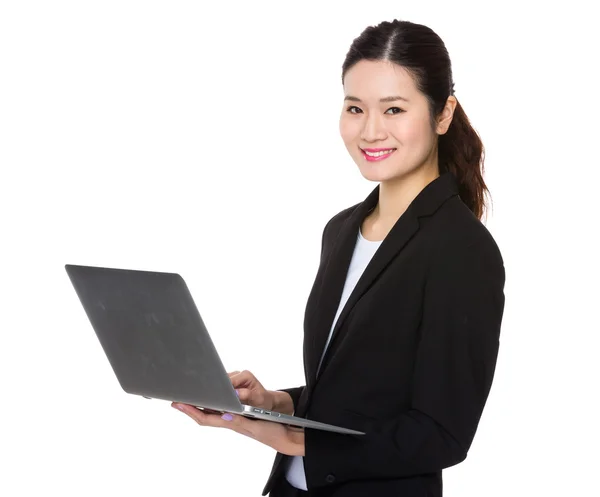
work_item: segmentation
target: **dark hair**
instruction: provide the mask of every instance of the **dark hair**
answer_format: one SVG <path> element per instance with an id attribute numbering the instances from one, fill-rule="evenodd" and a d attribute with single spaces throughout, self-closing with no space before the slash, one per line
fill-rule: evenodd
<path id="1" fill-rule="evenodd" d="M 417 87 L 428 99 L 431 117 L 432 127 L 435 127 L 435 119 L 443 109 L 448 97 L 454 94 L 454 85 L 449 54 L 441 38 L 430 27 L 406 21 L 394 20 L 391 22 L 385 21 L 375 26 L 369 26 L 353 41 L 342 67 L 342 84 L 348 70 L 361 60 L 380 61 L 389 61 L 403 67 L 412 75 Z M 480 137 L 473 128 L 459 102 L 455 109 L 450 127 L 444 135 L 440 135 L 438 142 L 438 158 L 440 173 L 451 171 L 457 179 L 461 199 L 478 218 L 482 218 L 485 207 L 484 194 L 489 192 L 483 179 L 484 165 L 484 149 Z"/>

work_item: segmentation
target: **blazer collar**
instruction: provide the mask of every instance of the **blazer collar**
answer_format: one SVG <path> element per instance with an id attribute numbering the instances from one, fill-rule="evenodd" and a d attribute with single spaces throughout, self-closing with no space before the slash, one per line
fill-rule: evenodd
<path id="1" fill-rule="evenodd" d="M 450 196 L 458 195 L 458 188 L 455 176 L 449 171 L 442 174 L 423 188 L 396 222 L 377 250 L 361 276 L 338 318 L 325 356 L 318 374 L 320 376 L 326 368 L 332 353 L 344 341 L 339 332 L 350 311 L 384 269 L 403 248 L 419 229 L 419 218 L 432 215 Z M 379 197 L 379 184 L 363 202 L 359 203 L 342 225 L 326 262 L 317 307 L 320 318 L 310 345 L 312 349 L 307 366 L 309 379 L 316 380 L 318 365 L 336 312 L 339 305 L 348 269 L 354 250 L 360 226 L 367 215 L 376 207 Z"/>
<path id="2" fill-rule="evenodd" d="M 405 212 L 399 220 L 403 217 L 410 217 L 417 218 L 433 214 L 442 204 L 446 200 L 450 197 L 459 193 L 456 179 L 453 173 L 448 171 L 443 173 L 424 187 L 408 206 Z M 380 185 L 376 186 L 364 201 L 357 205 L 356 208 L 347 220 L 346 227 L 352 229 L 356 228 L 358 230 L 364 219 L 377 205 L 379 198 Z M 398 222 L 392 229 L 388 236 L 393 234 L 397 229 Z"/>

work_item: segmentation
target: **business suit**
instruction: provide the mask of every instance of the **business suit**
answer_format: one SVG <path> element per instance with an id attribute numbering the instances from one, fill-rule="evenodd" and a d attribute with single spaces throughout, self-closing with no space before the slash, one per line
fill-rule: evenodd
<path id="1" fill-rule="evenodd" d="M 340 298 L 359 227 L 378 202 L 379 185 L 363 201 L 335 215 L 324 227 L 320 263 L 306 306 L 303 351 L 306 386 L 286 390 L 292 397 L 297 416 L 365 431 L 366 435 L 344 435 L 309 429 L 305 431 L 305 474 L 310 495 L 342 497 L 442 496 L 442 470 L 465 460 L 489 393 L 495 369 L 504 304 L 505 271 L 500 251 L 487 229 L 461 201 L 455 175 L 446 171 L 421 191 L 391 229 L 363 273 L 337 321 L 319 373 L 317 368 Z M 267 494 L 278 480 L 285 477 L 283 459 L 288 457 L 278 453 L 263 494 Z"/>

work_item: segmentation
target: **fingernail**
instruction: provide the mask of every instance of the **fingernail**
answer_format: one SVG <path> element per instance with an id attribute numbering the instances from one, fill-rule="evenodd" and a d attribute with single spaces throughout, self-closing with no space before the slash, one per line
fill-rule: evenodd
<path id="1" fill-rule="evenodd" d="M 171 406 L 183 412 L 184 412 L 182 407 L 179 405 L 176 404 Z"/>
<path id="2" fill-rule="evenodd" d="M 235 392 L 238 397 L 239 397 L 239 392 L 236 388 Z"/>
<path id="3" fill-rule="evenodd" d="M 223 415 L 222 414 L 221 418 L 227 421 L 231 421 L 233 418 L 233 416 L 231 414 L 227 413 Z"/>

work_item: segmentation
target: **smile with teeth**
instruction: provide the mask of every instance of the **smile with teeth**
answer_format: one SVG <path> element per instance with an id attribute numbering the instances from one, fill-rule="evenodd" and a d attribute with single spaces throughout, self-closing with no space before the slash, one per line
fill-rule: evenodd
<path id="1" fill-rule="evenodd" d="M 382 151 L 374 152 L 369 152 L 363 149 L 362 148 L 363 153 L 370 157 L 374 157 L 374 158 L 389 154 L 395 150 L 396 149 L 390 149 Z"/>

